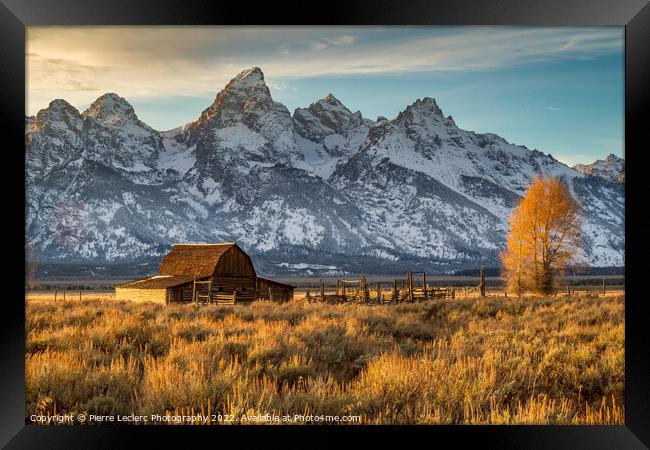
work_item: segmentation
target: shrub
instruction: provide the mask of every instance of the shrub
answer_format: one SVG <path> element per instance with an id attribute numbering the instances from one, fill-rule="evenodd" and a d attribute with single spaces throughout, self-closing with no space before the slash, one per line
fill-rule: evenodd
<path id="1" fill-rule="evenodd" d="M 211 306 L 197 309 L 192 305 L 169 306 L 100 300 L 28 303 L 26 310 L 26 413 L 68 413 L 84 411 L 99 414 L 189 412 L 232 414 L 238 423 L 244 414 L 349 414 L 362 416 L 364 423 L 480 423 L 485 424 L 556 423 L 567 424 L 622 423 L 624 414 L 624 297 L 575 298 L 471 299 L 385 306 L 257 303 L 234 307 Z"/>

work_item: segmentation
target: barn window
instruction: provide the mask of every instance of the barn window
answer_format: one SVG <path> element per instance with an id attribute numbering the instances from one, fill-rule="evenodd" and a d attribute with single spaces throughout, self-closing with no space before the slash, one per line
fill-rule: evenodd
<path id="1" fill-rule="evenodd" d="M 241 289 L 242 292 L 246 292 L 247 289 L 245 287 Z"/>
<path id="2" fill-rule="evenodd" d="M 221 287 L 218 287 L 218 292 L 223 292 L 223 289 L 225 288 Z"/>

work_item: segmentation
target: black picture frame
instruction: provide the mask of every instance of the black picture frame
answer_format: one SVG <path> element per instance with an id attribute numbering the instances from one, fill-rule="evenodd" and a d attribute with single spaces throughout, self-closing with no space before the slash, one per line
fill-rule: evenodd
<path id="1" fill-rule="evenodd" d="M 4 167 L 2 180 L 5 197 L 5 248 L 10 252 L 5 259 L 2 325 L 0 377 L 2 416 L 0 423 L 0 443 L 9 448 L 127 448 L 135 436 L 147 439 L 163 438 L 169 447 L 173 438 L 188 444 L 198 438 L 221 442 L 225 439 L 261 433 L 268 443 L 282 442 L 305 446 L 313 427 L 292 427 L 290 439 L 286 427 L 198 427 L 124 427 L 108 426 L 44 427 L 25 424 L 24 365 L 25 335 L 24 288 L 20 262 L 23 258 L 25 198 L 18 193 L 21 180 L 24 189 L 24 141 L 25 83 L 25 28 L 34 25 L 292 25 L 426 25 L 625 26 L 625 130 L 626 188 L 625 228 L 626 244 L 625 365 L 625 426 L 429 426 L 321 427 L 317 444 L 337 446 L 352 436 L 371 437 L 385 444 L 408 445 L 423 441 L 427 446 L 439 444 L 443 439 L 458 447 L 468 443 L 499 448 L 641 449 L 650 447 L 650 340 L 646 329 L 648 301 L 643 294 L 642 257 L 646 255 L 642 231 L 648 230 L 648 218 L 644 217 L 643 172 L 648 170 L 642 156 L 648 149 L 644 118 L 648 116 L 650 92 L 650 58 L 648 50 L 650 39 L 650 7 L 647 0 L 505 0 L 489 1 L 473 0 L 439 1 L 413 0 L 400 2 L 383 0 L 346 2 L 339 0 L 310 5 L 297 2 L 259 4 L 194 0 L 141 1 L 107 0 L 0 0 L 0 118 Z"/>

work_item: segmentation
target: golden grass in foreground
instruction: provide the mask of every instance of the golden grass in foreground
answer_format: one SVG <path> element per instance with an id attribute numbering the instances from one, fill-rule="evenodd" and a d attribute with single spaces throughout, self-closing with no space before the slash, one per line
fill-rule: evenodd
<path id="1" fill-rule="evenodd" d="M 188 411 L 232 415 L 235 424 L 243 414 L 291 414 L 360 415 L 363 423 L 394 424 L 622 424 L 624 420 L 624 296 L 608 297 L 503 299 L 497 298 L 382 306 L 256 303 L 248 307 L 222 307 L 164 306 L 111 301 L 27 302 L 26 414 L 49 413 L 136 414 L 161 414 Z"/>

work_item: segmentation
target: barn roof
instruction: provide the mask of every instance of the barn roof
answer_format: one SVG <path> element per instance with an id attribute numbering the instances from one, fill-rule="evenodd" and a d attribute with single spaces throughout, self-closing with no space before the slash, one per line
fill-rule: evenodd
<path id="1" fill-rule="evenodd" d="M 193 276 L 162 276 L 158 275 L 151 277 L 134 281 L 119 285 L 116 287 L 130 289 L 162 289 L 176 286 L 192 282 L 194 278 Z"/>
<path id="2" fill-rule="evenodd" d="M 232 243 L 221 243 L 217 244 L 172 244 L 172 250 L 163 258 L 158 275 L 187 276 L 209 276 L 213 274 L 221 256 L 236 244 Z"/>

